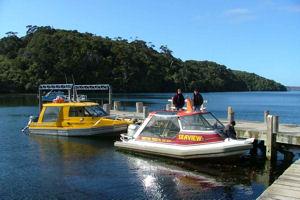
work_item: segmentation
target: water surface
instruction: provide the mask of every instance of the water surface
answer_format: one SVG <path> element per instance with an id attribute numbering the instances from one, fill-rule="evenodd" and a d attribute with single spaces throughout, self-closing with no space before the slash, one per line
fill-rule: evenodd
<path id="1" fill-rule="evenodd" d="M 117 151 L 113 146 L 114 139 L 103 139 L 98 137 L 82 138 L 53 137 L 41 136 L 30 136 L 22 134 L 21 130 L 27 122 L 29 115 L 38 113 L 36 96 L 24 95 L 0 95 L 0 143 L 0 199 L 134 199 L 255 199 L 263 192 L 266 187 L 288 167 L 291 162 L 299 157 L 299 150 L 294 150 L 295 158 L 284 160 L 283 154 L 279 154 L 277 162 L 271 163 L 265 160 L 259 151 L 257 156 L 251 156 L 248 152 L 239 159 L 231 160 L 202 160 L 184 161 L 173 159 L 161 158 L 153 156 L 143 156 L 131 153 Z M 253 96 L 248 93 L 208 93 L 202 95 L 209 101 L 209 108 L 220 117 L 226 117 L 226 108 L 229 104 L 234 107 L 239 118 L 244 119 L 261 119 L 255 115 L 268 108 L 279 115 L 289 123 L 299 122 L 299 117 L 296 112 L 299 107 L 299 93 L 259 93 Z M 129 105 L 129 109 L 134 109 L 134 101 L 143 101 L 153 109 L 163 109 L 166 100 L 172 94 L 133 94 L 129 95 L 120 95 L 115 97 Z M 288 108 L 291 112 L 284 110 Z"/>

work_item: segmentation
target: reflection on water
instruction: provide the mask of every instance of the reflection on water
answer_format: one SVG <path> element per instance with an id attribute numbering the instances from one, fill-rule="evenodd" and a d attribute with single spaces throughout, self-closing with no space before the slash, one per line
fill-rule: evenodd
<path id="1" fill-rule="evenodd" d="M 63 137 L 58 137 L 38 135 L 30 135 L 30 140 L 37 142 L 39 145 L 39 149 L 41 158 L 45 158 L 46 161 L 48 156 L 52 157 L 53 151 L 57 151 L 61 155 L 63 160 L 66 161 L 76 159 L 88 159 L 89 157 L 98 156 L 108 148 L 112 146 L 106 141 L 98 141 L 87 138 Z"/>
<path id="2" fill-rule="evenodd" d="M 131 155 L 128 154 L 127 162 L 129 168 L 137 172 L 137 177 L 141 182 L 144 188 L 144 191 L 149 199 L 169 199 L 173 197 L 189 199 L 193 197 L 198 192 L 206 192 L 210 190 L 214 190 L 224 185 L 220 182 L 217 182 L 216 179 L 206 174 L 202 174 L 198 172 L 192 171 L 179 167 L 175 165 L 166 164 L 165 162 Z"/>
<path id="3" fill-rule="evenodd" d="M 145 155 L 144 156 L 116 151 L 113 145 L 113 140 L 105 139 L 98 137 L 80 138 L 24 135 L 20 130 L 27 124 L 28 116 L 37 113 L 37 106 L 30 106 L 33 101 L 26 100 L 14 101 L 11 96 L 6 98 L 0 96 L 0 142 L 0 199 L 126 199 L 256 199 L 268 185 L 286 169 L 292 161 L 299 158 L 299 150 L 293 150 L 295 157 L 284 157 L 280 153 L 277 161 L 273 163 L 266 161 L 259 151 L 257 156 L 253 157 L 249 154 L 245 154 L 241 159 L 201 160 L 184 161 Z"/>
<path id="4" fill-rule="evenodd" d="M 0 94 L 0 107 L 7 106 L 29 106 L 38 105 L 38 99 L 36 94 L 5 94 L 7 95 Z"/>
<path id="5" fill-rule="evenodd" d="M 246 154 L 241 158 L 236 158 L 230 159 L 226 158 L 217 160 L 213 159 L 183 160 L 177 160 L 166 158 L 161 158 L 154 156 L 119 151 L 127 157 L 128 166 L 133 170 L 137 171 L 137 176 L 144 187 L 144 191 L 149 199 L 171 199 L 175 197 L 181 199 L 212 199 L 255 199 L 262 193 L 264 189 L 272 183 L 294 160 L 283 160 L 279 159 L 276 163 L 265 160 L 263 156 L 259 155 L 255 157 Z"/>

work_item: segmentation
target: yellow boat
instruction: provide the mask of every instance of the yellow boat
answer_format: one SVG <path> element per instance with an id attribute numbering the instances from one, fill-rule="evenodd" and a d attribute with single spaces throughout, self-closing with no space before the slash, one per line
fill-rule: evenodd
<path id="1" fill-rule="evenodd" d="M 43 104 L 39 117 L 35 119 L 31 117 L 28 124 L 28 129 L 30 134 L 56 135 L 61 136 L 90 136 L 94 135 L 111 136 L 126 130 L 130 122 L 125 120 L 121 119 L 114 118 L 110 116 L 100 107 L 98 103 L 88 102 L 67 102 L 60 101 L 56 102 L 48 103 Z"/>

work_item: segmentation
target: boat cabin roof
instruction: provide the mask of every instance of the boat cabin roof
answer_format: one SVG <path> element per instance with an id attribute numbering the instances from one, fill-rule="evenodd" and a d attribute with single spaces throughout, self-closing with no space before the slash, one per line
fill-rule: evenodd
<path id="1" fill-rule="evenodd" d="M 62 103 L 46 103 L 42 105 L 45 107 L 59 107 L 72 106 L 76 107 L 76 106 L 80 107 L 85 106 L 95 106 L 99 105 L 98 103 L 90 102 L 66 102 Z"/>
<path id="2" fill-rule="evenodd" d="M 166 117 L 171 117 L 180 116 L 178 117 L 185 116 L 189 116 L 197 114 L 205 114 L 209 112 L 205 111 L 194 111 L 196 112 L 192 111 L 193 112 L 185 111 L 154 111 L 156 112 L 152 112 L 151 115 L 162 115 Z"/>

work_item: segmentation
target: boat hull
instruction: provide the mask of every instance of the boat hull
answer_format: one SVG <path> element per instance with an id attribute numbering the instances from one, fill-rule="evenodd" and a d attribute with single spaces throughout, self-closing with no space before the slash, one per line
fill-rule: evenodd
<path id="1" fill-rule="evenodd" d="M 38 127 L 33 128 L 29 128 L 29 134 L 44 135 L 66 136 L 93 136 L 97 135 L 102 136 L 115 136 L 119 134 L 120 132 L 128 130 L 127 129 L 127 125 L 123 124 L 122 125 L 106 126 L 97 127 L 91 128 L 79 128 L 75 129 L 61 128 L 36 128 Z"/>
<path id="2" fill-rule="evenodd" d="M 150 142 L 132 141 L 118 141 L 113 144 L 120 149 L 137 152 L 157 155 L 183 159 L 211 158 L 233 156 L 242 155 L 247 150 L 252 149 L 252 144 L 246 143 L 244 141 L 232 140 L 231 141 L 227 141 L 210 144 L 192 145 L 184 145 L 166 144 L 162 144 Z"/>

